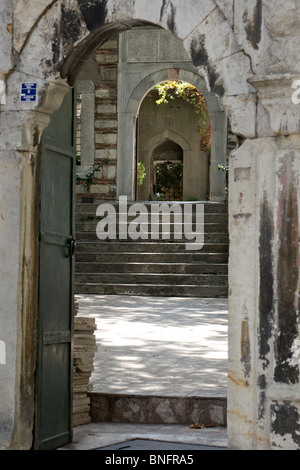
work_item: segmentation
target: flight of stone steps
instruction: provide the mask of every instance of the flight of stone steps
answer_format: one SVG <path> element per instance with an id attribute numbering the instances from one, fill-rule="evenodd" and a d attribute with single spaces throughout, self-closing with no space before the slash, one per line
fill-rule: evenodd
<path id="1" fill-rule="evenodd" d="M 147 240 L 133 240 L 129 237 L 120 240 L 117 231 L 116 239 L 101 240 L 97 237 L 96 230 L 97 225 L 101 218 L 95 214 L 99 204 L 87 203 L 77 203 L 76 212 L 76 239 L 75 294 L 105 294 L 161 296 L 198 297 L 227 297 L 228 291 L 228 217 L 227 204 L 204 202 L 204 209 L 204 246 L 199 250 L 186 250 L 187 239 L 173 239 L 174 218 L 171 213 L 170 236 L 163 240 L 161 233 L 158 239 L 152 240 L 150 234 Z M 152 202 L 144 203 L 150 215 L 151 205 L 159 203 Z M 196 203 L 193 203 L 193 221 L 196 222 Z M 127 215 L 128 225 L 135 218 Z M 184 211 L 184 204 L 192 204 L 180 202 L 183 215 Z M 114 203 L 115 210 L 118 215 L 118 203 Z"/>

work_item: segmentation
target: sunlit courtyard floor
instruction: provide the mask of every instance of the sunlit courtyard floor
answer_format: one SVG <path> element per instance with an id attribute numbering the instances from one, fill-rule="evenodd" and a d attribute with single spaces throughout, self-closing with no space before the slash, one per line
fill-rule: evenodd
<path id="1" fill-rule="evenodd" d="M 91 379 L 94 392 L 148 395 L 222 397 L 227 396 L 227 347 L 228 299 L 214 299 L 190 298 L 93 295 L 78 295 L 79 316 L 90 316 L 96 319 L 97 328 L 96 332 L 97 350 L 94 361 L 94 370 Z"/>

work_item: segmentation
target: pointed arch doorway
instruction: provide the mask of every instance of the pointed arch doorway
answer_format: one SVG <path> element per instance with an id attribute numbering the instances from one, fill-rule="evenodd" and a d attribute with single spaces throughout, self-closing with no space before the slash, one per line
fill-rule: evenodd
<path id="1" fill-rule="evenodd" d="M 150 189 L 153 188 L 153 197 L 171 200 L 182 200 L 183 196 L 183 149 L 177 144 L 171 140 L 167 139 L 160 145 L 154 149 L 152 153 L 151 170 L 151 182 Z"/>
<path id="2" fill-rule="evenodd" d="M 150 199 L 155 199 L 156 195 L 159 191 L 157 187 L 157 180 L 156 175 L 157 165 L 170 164 L 182 164 L 182 188 L 184 188 L 185 166 L 185 161 L 188 160 L 191 152 L 190 144 L 181 136 L 170 130 L 165 129 L 148 140 L 146 145 L 139 155 L 140 159 L 139 161 L 144 162 L 146 170 L 145 182 L 141 186 L 137 186 L 137 191 L 136 200 L 148 200 L 150 195 Z M 183 189 L 182 192 L 182 199 L 184 199 Z"/>

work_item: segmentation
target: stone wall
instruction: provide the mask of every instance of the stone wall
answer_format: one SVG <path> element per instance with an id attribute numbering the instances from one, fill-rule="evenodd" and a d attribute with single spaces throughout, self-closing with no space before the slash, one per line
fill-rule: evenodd
<path id="1" fill-rule="evenodd" d="M 91 374 L 94 368 L 93 363 L 94 356 L 96 349 L 96 341 L 94 333 L 96 326 L 94 318 L 75 316 L 74 319 L 74 360 L 73 383 L 73 426 L 77 426 L 90 423 L 91 422 L 90 411 L 90 398 L 88 393 L 92 391 L 92 386 L 90 383 Z"/>
<path id="2" fill-rule="evenodd" d="M 158 70 L 165 70 L 165 80 L 186 80 L 179 77 L 179 68 L 184 73 L 187 69 L 196 73 L 188 55 L 179 41 L 167 32 L 153 27 L 147 27 L 146 29 L 136 28 L 119 36 L 115 36 L 95 50 L 80 73 L 80 77 L 89 80 L 93 77 L 96 83 L 95 92 L 94 146 L 94 164 L 77 166 L 77 173 L 83 180 L 82 184 L 77 183 L 76 192 L 78 202 L 93 202 L 116 199 L 117 191 L 122 194 L 123 181 L 127 180 L 130 174 L 130 181 L 125 191 L 129 198 L 136 197 L 136 186 L 134 160 L 136 156 L 136 145 L 143 150 L 144 142 L 135 143 L 141 138 L 135 134 L 134 126 L 137 115 L 142 112 L 144 93 L 140 96 L 140 105 L 134 114 L 123 108 L 132 92 L 132 87 L 138 87 L 143 80 L 143 74 L 150 75 Z M 204 148 L 196 143 L 199 138 L 197 124 L 190 119 L 186 127 L 189 131 L 189 140 L 193 142 L 192 148 L 186 153 L 186 171 L 184 177 L 186 190 L 185 198 L 207 199 L 208 181 L 214 182 L 216 193 L 222 194 L 217 199 L 223 199 L 222 192 L 218 187 L 224 187 L 224 179 L 218 171 L 210 178 L 208 174 L 208 159 Z M 217 163 L 224 163 L 225 147 L 218 143 L 226 139 L 223 133 L 223 125 L 220 121 L 219 127 L 214 126 L 214 131 L 212 142 L 213 166 L 217 167 Z M 100 164 L 102 169 L 94 172 L 93 184 L 87 189 L 84 184 L 84 178 Z M 160 123 L 156 132 L 162 132 L 167 125 L 158 118 L 162 113 L 161 109 L 153 122 Z M 198 76 L 199 82 L 207 95 L 209 103 L 214 99 L 208 95 L 203 80 Z M 177 127 L 187 120 L 176 113 Z M 89 87 L 81 80 L 77 85 L 78 90 Z M 148 188 L 145 193 L 137 197 L 148 200 L 149 194 Z M 89 145 L 85 138 L 82 154 L 86 152 Z M 201 180 L 201 191 L 199 191 L 196 176 Z M 147 166 L 147 179 L 151 176 Z M 152 86 L 161 80 L 157 76 L 157 82 L 153 81 Z M 87 104 L 89 97 L 83 97 Z M 150 131 L 148 141 L 152 136 Z M 209 136 L 211 138 L 211 126 Z"/>
<path id="3" fill-rule="evenodd" d="M 95 122 L 94 137 L 95 143 L 94 168 L 97 168 L 100 163 L 101 167 L 100 171 L 96 171 L 94 181 L 87 192 L 82 184 L 77 183 L 77 199 L 79 202 L 88 198 L 92 198 L 95 202 L 103 200 L 114 200 L 116 195 L 117 136 L 117 75 L 118 53 L 118 35 L 106 42 L 93 53 L 93 59 L 97 65 L 100 77 L 99 83 L 95 90 Z M 103 161 L 109 159 L 108 163 L 103 164 Z M 89 168 L 88 172 L 92 171 Z"/>

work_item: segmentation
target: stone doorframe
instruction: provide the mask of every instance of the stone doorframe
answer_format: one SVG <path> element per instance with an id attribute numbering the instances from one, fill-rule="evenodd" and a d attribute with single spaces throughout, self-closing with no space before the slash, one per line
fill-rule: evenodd
<path id="1" fill-rule="evenodd" d="M 166 129 L 161 132 L 155 135 L 149 139 L 143 151 L 144 157 L 144 161 L 150 161 L 150 172 L 148 185 L 150 188 L 153 187 L 154 179 L 154 157 L 153 153 L 156 147 L 163 143 L 167 139 L 172 141 L 177 144 L 182 148 L 183 154 L 183 189 L 185 186 L 185 177 L 187 162 L 191 153 L 191 147 L 188 141 L 178 134 L 168 129 Z"/>
<path id="2" fill-rule="evenodd" d="M 135 75 L 130 73 L 128 69 L 124 72 L 121 65 L 118 75 L 118 154 L 117 158 L 118 162 L 117 175 L 117 196 L 126 195 L 129 200 L 134 200 L 135 196 L 136 120 L 142 100 L 151 89 L 157 84 L 172 79 L 187 82 L 194 86 L 202 92 L 206 101 L 211 122 L 211 155 L 209 175 L 209 199 L 213 202 L 221 202 L 225 200 L 225 173 L 218 170 L 218 164 L 224 164 L 226 159 L 227 139 L 227 117 L 223 109 L 220 99 L 214 94 L 208 92 L 204 79 L 193 71 L 184 69 L 165 68 L 147 75 L 141 80 L 137 82 Z"/>
<path id="3" fill-rule="evenodd" d="M 78 80 L 76 83 L 76 93 L 81 95 L 81 129 L 80 134 L 81 146 L 81 165 L 77 169 L 77 174 L 82 177 L 93 167 L 94 163 L 95 141 L 95 113 L 94 109 L 95 105 L 95 83 L 91 80 Z"/>

